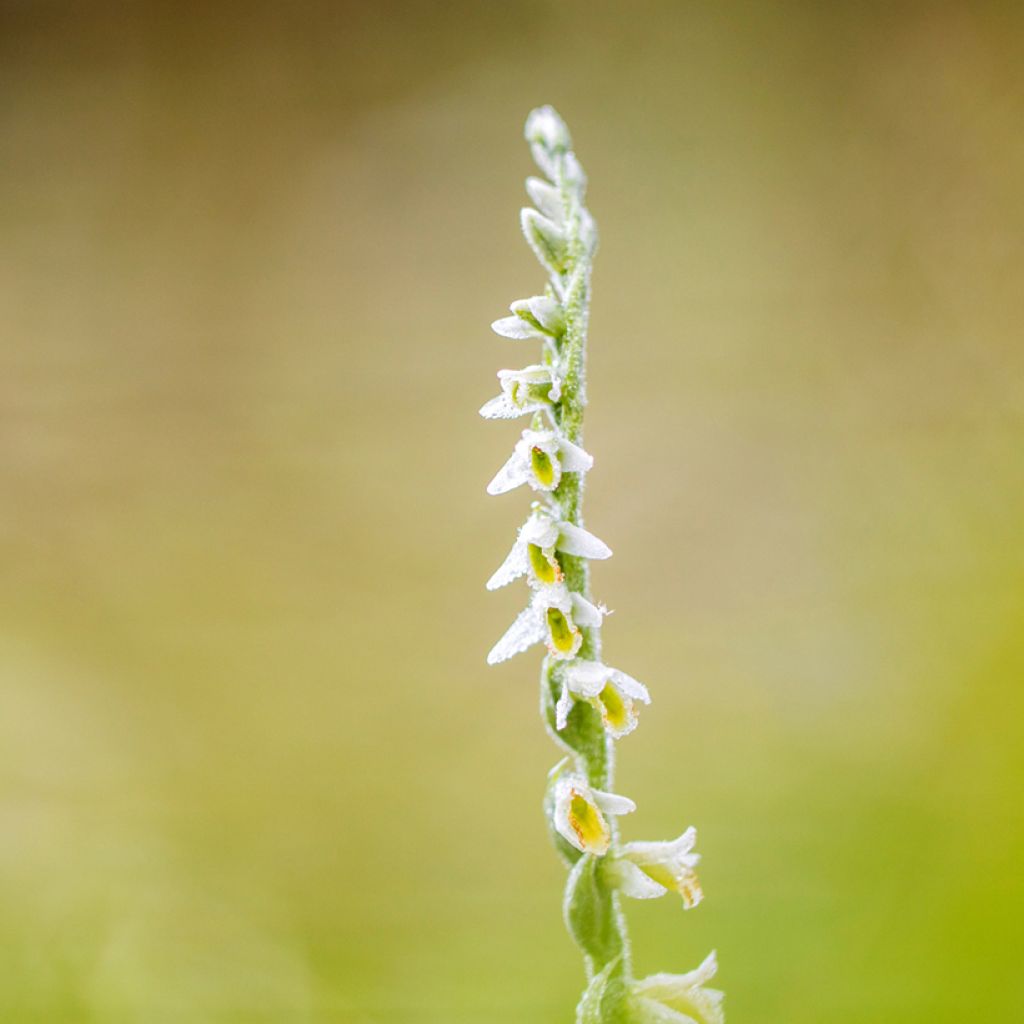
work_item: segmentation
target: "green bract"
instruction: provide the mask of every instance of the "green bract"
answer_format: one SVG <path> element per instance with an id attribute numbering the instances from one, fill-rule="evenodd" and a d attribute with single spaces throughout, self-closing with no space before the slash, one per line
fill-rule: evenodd
<path id="1" fill-rule="evenodd" d="M 713 953 L 696 971 L 683 975 L 656 975 L 639 982 L 633 980 L 628 937 L 619 897 L 649 898 L 677 892 L 686 908 L 698 905 L 702 895 L 696 873 L 695 832 L 691 827 L 675 841 L 621 843 L 616 818 L 635 809 L 633 801 L 612 792 L 613 744 L 637 726 L 637 705 L 650 699 L 644 684 L 601 661 L 601 627 L 606 610 L 590 598 L 589 560 L 610 557 L 608 545 L 582 527 L 582 479 L 595 461 L 582 447 L 583 414 L 586 403 L 586 346 L 592 260 L 599 240 L 595 223 L 584 203 L 587 178 L 573 152 L 569 131 L 553 107 L 541 107 L 529 114 L 525 134 L 535 161 L 546 178 L 529 177 L 525 185 L 533 205 L 520 213 L 524 236 L 549 276 L 545 293 L 511 303 L 511 314 L 493 322 L 493 330 L 504 338 L 541 344 L 540 360 L 521 370 L 500 370 L 501 393 L 479 411 L 488 419 L 508 419 L 530 414 L 533 419 L 486 490 L 496 496 L 526 485 L 538 494 L 508 556 L 486 585 L 494 590 L 524 576 L 532 594 L 528 603 L 487 657 L 492 665 L 543 642 L 548 649 L 541 675 L 543 721 L 568 756 L 550 774 L 544 809 L 557 848 L 571 868 L 564 900 L 565 923 L 583 953 L 588 983 L 577 1009 L 577 1024 L 723 1024 L 721 993 L 703 987 L 717 969 Z"/>

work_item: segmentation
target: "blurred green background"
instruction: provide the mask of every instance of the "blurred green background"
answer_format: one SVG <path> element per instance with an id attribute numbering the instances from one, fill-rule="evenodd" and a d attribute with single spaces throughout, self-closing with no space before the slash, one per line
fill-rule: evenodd
<path id="1" fill-rule="evenodd" d="M 659 839 L 698 825 L 707 903 L 691 914 L 664 900 L 629 906 L 638 971 L 687 970 L 716 947 L 731 1021 L 831 1024 L 1024 1020 L 1024 575 L 1024 133 L 1024 9 L 1010 3 L 538 3 L 122 4 L 4 3 L 0 9 L 0 510 L 4 579 L 0 627 L 0 1020 L 7 1022 L 567 1022 L 582 983 L 579 959 L 560 923 L 561 868 L 547 842 L 538 804 L 555 751 L 538 723 L 535 655 L 488 671 L 483 656 L 524 600 L 522 588 L 487 596 L 482 585 L 508 548 L 528 498 L 486 499 L 484 485 L 509 452 L 517 427 L 477 420 L 498 368 L 530 360 L 486 325 L 543 280 L 516 227 L 529 160 L 520 129 L 530 107 L 551 101 L 570 121 L 602 233 L 591 340 L 588 524 L 617 550 L 596 572 L 596 595 L 618 611 L 606 629 L 606 657 L 650 684 L 655 702 L 620 750 L 619 790 L 638 799 L 626 836 Z"/>

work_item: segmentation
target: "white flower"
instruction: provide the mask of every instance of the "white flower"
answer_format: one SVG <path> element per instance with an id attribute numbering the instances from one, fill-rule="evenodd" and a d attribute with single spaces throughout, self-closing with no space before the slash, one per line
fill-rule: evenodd
<path id="1" fill-rule="evenodd" d="M 593 534 L 568 522 L 558 520 L 535 503 L 533 512 L 519 531 L 518 538 L 503 563 L 486 584 L 488 590 L 497 589 L 526 574 L 532 587 L 563 582 L 563 571 L 557 556 L 558 552 L 591 559 L 605 559 L 612 555 L 611 549 Z"/>
<path id="2" fill-rule="evenodd" d="M 516 444 L 513 454 L 488 485 L 487 493 L 494 495 L 505 493 L 524 483 L 539 491 L 553 491 L 560 483 L 563 472 L 585 473 L 593 466 L 593 458 L 584 449 L 561 437 L 553 430 L 536 431 L 524 429 L 521 440 Z"/>
<path id="3" fill-rule="evenodd" d="M 712 979 L 717 970 L 716 954 L 712 952 L 696 970 L 681 975 L 655 974 L 635 983 L 633 989 L 637 1020 L 646 1024 L 724 1024 L 723 993 L 717 990 L 705 988 L 705 984 Z"/>
<path id="4" fill-rule="evenodd" d="M 516 300 L 509 307 L 514 315 L 498 319 L 491 326 L 494 332 L 504 337 L 515 340 L 524 340 L 532 338 L 543 339 L 560 336 L 565 326 L 563 307 L 555 300 L 547 296 L 534 296 L 527 299 Z"/>
<path id="5" fill-rule="evenodd" d="M 604 855 L 608 850 L 611 838 L 611 832 L 606 816 L 627 814 L 635 810 L 636 806 L 632 800 L 618 795 L 591 788 L 582 776 L 574 774 L 560 776 L 554 784 L 553 824 L 556 830 L 573 846 L 583 852 Z"/>
<path id="6" fill-rule="evenodd" d="M 552 402 L 558 401 L 561 393 L 561 381 L 549 368 L 538 363 L 519 370 L 503 369 L 497 375 L 503 392 L 483 405 L 479 411 L 482 417 L 492 419 L 511 419 L 525 414 L 550 408 Z"/>
<path id="7" fill-rule="evenodd" d="M 673 891 L 682 897 L 684 907 L 688 910 L 701 902 L 703 893 L 695 872 L 700 856 L 693 851 L 696 840 L 696 830 L 690 827 L 676 840 L 665 842 L 632 842 L 625 845 L 610 872 L 613 883 L 628 896 L 639 899 L 656 898 Z"/>
<path id="8" fill-rule="evenodd" d="M 488 655 L 487 662 L 492 665 L 502 662 L 538 643 L 545 642 L 552 657 L 561 660 L 573 658 L 582 643 L 581 627 L 595 627 L 601 625 L 605 610 L 596 606 L 577 593 L 570 593 L 563 583 L 536 590 L 529 606 L 523 610 Z"/>
<path id="9" fill-rule="evenodd" d="M 597 662 L 579 659 L 566 667 L 562 693 L 556 707 L 556 726 L 560 730 L 565 727 L 569 713 L 575 699 L 587 700 L 598 710 L 610 735 L 617 739 L 629 734 L 636 726 L 638 718 L 634 702 L 651 703 L 646 686 L 625 673 Z"/>

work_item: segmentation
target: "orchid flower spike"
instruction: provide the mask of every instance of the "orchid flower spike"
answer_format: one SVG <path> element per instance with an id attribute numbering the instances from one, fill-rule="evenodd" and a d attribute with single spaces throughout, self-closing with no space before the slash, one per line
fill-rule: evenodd
<path id="1" fill-rule="evenodd" d="M 636 702 L 650 703 L 649 691 L 643 684 L 620 670 L 608 667 L 597 661 L 578 659 L 565 668 L 562 694 L 556 706 L 556 726 L 558 730 L 564 729 L 573 703 L 578 699 L 591 703 L 601 715 L 606 731 L 616 740 L 634 731 L 638 721 Z"/>
<path id="2" fill-rule="evenodd" d="M 714 977 L 717 970 L 716 954 L 712 952 L 698 968 L 685 974 L 677 975 L 662 973 L 653 975 L 635 983 L 633 989 L 637 1020 L 646 1024 L 724 1024 L 723 992 L 703 987 Z"/>
<path id="3" fill-rule="evenodd" d="M 540 675 L 542 720 L 568 755 L 550 774 L 545 803 L 547 821 L 559 852 L 570 866 L 563 905 L 565 924 L 583 954 L 589 983 L 577 1008 L 576 1024 L 722 1024 L 721 994 L 702 986 L 715 972 L 714 955 L 690 975 L 656 975 L 638 983 L 633 979 L 629 953 L 630 943 L 619 897 L 649 898 L 677 892 L 686 908 L 696 906 L 703 896 L 696 875 L 695 831 L 691 828 L 671 842 L 622 842 L 615 818 L 636 809 L 632 801 L 614 793 L 615 743 L 637 728 L 639 705 L 651 703 L 645 685 L 602 661 L 602 626 L 607 610 L 591 601 L 591 562 L 608 558 L 612 550 L 583 526 L 584 477 L 595 461 L 582 446 L 586 393 L 587 343 L 593 261 L 598 245 L 598 229 L 585 203 L 587 178 L 573 151 L 569 130 L 554 109 L 546 105 L 531 112 L 524 133 L 540 173 L 525 180 L 531 205 L 519 212 L 524 237 L 547 274 L 542 294 L 515 301 L 490 327 L 500 337 L 535 345 L 534 360 L 522 368 L 498 370 L 500 392 L 479 409 L 483 418 L 497 420 L 532 417 L 510 456 L 486 488 L 494 496 L 525 485 L 538 494 L 505 559 L 486 584 L 493 591 L 523 577 L 531 592 L 529 602 L 487 655 L 492 666 L 541 643 L 548 649 Z"/>
<path id="4" fill-rule="evenodd" d="M 529 606 L 523 610 L 488 655 L 488 664 L 497 664 L 543 641 L 547 644 L 549 654 L 553 659 L 562 660 L 574 658 L 583 641 L 581 628 L 599 627 L 606 612 L 602 607 L 594 605 L 580 594 L 569 591 L 562 583 L 536 590 Z"/>
<path id="5" fill-rule="evenodd" d="M 489 494 L 496 495 L 508 492 L 524 483 L 538 491 L 550 492 L 558 488 L 564 473 L 586 473 L 593 466 L 593 458 L 585 450 L 563 437 L 554 430 L 523 430 L 521 439 L 515 446 L 513 454 L 488 485 L 487 490 Z"/>
<path id="6" fill-rule="evenodd" d="M 625 797 L 593 788 L 578 773 L 558 776 L 554 785 L 553 824 L 556 831 L 574 847 L 582 852 L 603 856 L 609 849 L 612 833 L 607 817 L 628 814 L 636 809 L 635 802 Z"/>
<path id="7" fill-rule="evenodd" d="M 612 555 L 611 549 L 601 540 L 581 527 L 557 518 L 536 502 L 530 516 L 520 529 L 515 543 L 505 560 L 487 583 L 487 589 L 494 590 L 504 586 L 525 574 L 530 585 L 536 587 L 562 582 L 565 576 L 557 554 L 562 553 L 589 559 L 605 559 Z"/>
<path id="8" fill-rule="evenodd" d="M 691 826 L 676 840 L 664 842 L 631 842 L 624 845 L 620 855 L 608 869 L 611 880 L 627 896 L 640 899 L 656 898 L 675 891 L 681 898 L 685 909 L 691 909 L 701 902 L 703 893 L 695 871 L 701 856 L 693 851 L 696 840 L 696 830 Z"/>

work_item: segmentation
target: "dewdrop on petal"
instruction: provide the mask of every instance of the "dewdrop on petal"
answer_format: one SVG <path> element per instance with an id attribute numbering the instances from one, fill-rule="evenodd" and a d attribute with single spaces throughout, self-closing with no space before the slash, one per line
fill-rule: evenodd
<path id="1" fill-rule="evenodd" d="M 593 458 L 585 450 L 562 437 L 555 430 L 523 430 L 521 439 L 515 446 L 513 454 L 488 485 L 487 492 L 492 495 L 504 494 L 525 483 L 535 490 L 548 492 L 556 490 L 565 472 L 587 473 L 593 464 Z"/>
<path id="2" fill-rule="evenodd" d="M 553 824 L 557 832 L 579 851 L 603 856 L 608 851 L 611 839 L 611 829 L 606 818 L 630 813 L 636 809 L 635 803 L 627 798 L 592 788 L 583 777 L 577 774 L 561 775 L 554 783 Z"/>
<path id="3" fill-rule="evenodd" d="M 565 727 L 573 702 L 578 699 L 591 703 L 601 715 L 604 726 L 612 738 L 619 739 L 633 731 L 638 720 L 635 702 L 650 703 L 649 693 L 643 684 L 620 670 L 608 667 L 599 662 L 577 659 L 565 669 L 563 690 L 556 707 L 556 726 L 559 731 Z"/>
<path id="4" fill-rule="evenodd" d="M 696 840 L 696 830 L 690 827 L 677 840 L 656 842 L 631 842 L 624 845 L 614 864 L 610 866 L 610 876 L 619 889 L 632 898 L 646 899 L 659 897 L 671 892 L 680 895 L 685 909 L 691 909 L 701 902 L 703 893 L 695 871 L 701 856 L 693 851 Z"/>
<path id="5" fill-rule="evenodd" d="M 639 1024 L 724 1024 L 723 992 L 703 987 L 714 977 L 717 970 L 716 954 L 712 952 L 697 969 L 679 976 L 665 973 L 652 975 L 633 984 L 635 1019 Z"/>
<path id="6" fill-rule="evenodd" d="M 505 560 L 487 583 L 487 589 L 492 590 L 502 587 L 524 575 L 533 588 L 562 582 L 564 575 L 558 552 L 590 559 L 605 559 L 612 555 L 611 549 L 601 540 L 581 527 L 559 520 L 536 503 L 532 513 L 520 530 L 516 541 Z"/>

